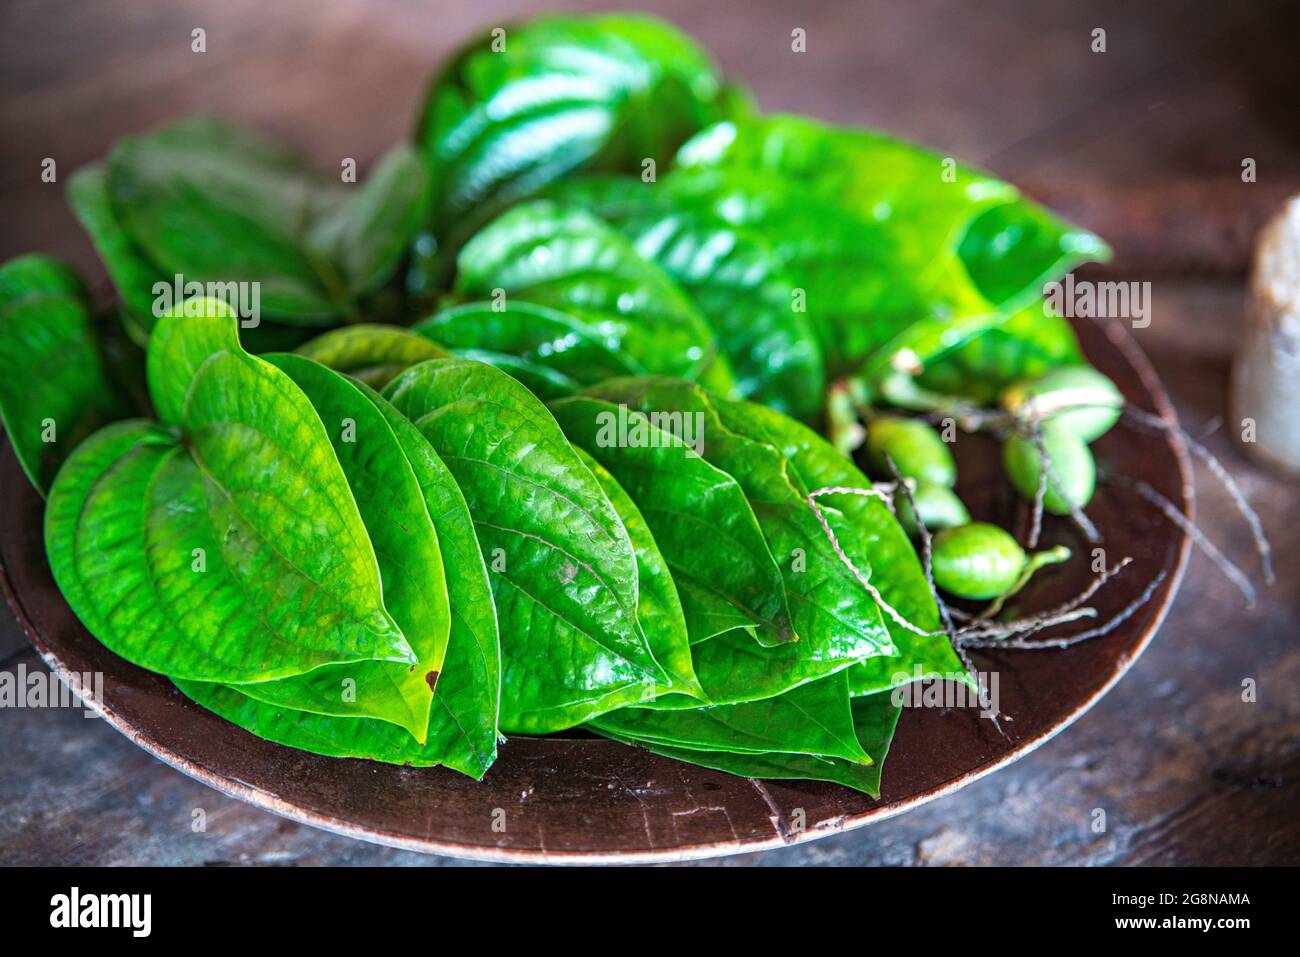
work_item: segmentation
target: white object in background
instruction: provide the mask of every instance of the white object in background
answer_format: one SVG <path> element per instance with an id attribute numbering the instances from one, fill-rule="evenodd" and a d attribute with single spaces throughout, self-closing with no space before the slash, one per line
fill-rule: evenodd
<path id="1" fill-rule="evenodd" d="M 1232 407 L 1237 422 L 1254 419 L 1254 441 L 1243 446 L 1264 463 L 1300 478 L 1300 196 L 1295 196 L 1265 226 L 1257 240 L 1248 291 L 1247 328 L 1235 360 L 1232 378 Z"/>

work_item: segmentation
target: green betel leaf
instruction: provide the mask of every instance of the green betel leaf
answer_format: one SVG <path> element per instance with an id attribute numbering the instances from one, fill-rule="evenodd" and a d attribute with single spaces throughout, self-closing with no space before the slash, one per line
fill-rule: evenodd
<path id="1" fill-rule="evenodd" d="M 870 257 L 890 285 L 883 288 L 861 287 L 846 276 L 842 281 L 845 316 L 836 326 L 850 337 L 829 358 L 844 358 L 847 372 L 872 359 L 863 375 L 874 379 L 893 361 L 922 364 L 935 352 L 951 350 L 1019 309 L 1040 292 L 1043 283 L 1088 260 L 1109 258 L 1109 249 L 1096 236 L 1062 222 L 1046 210 L 1021 198 L 1013 186 L 951 160 L 875 132 L 833 128 L 795 116 L 743 118 L 707 129 L 682 148 L 677 159 L 685 174 L 711 171 L 725 176 L 762 179 L 839 208 L 875 236 Z M 883 314 L 885 337 L 855 327 L 881 327 Z"/>
<path id="2" fill-rule="evenodd" d="M 427 166 L 419 152 L 401 145 L 384 157 L 367 181 L 355 186 L 319 173 L 298 157 L 259 136 L 217 120 L 193 117 L 118 142 L 105 162 L 77 171 L 69 185 L 69 200 L 79 221 L 91 236 L 124 303 L 133 337 L 145 342 L 158 316 L 176 303 L 172 288 L 200 283 L 208 294 L 238 299 L 257 320 L 300 326 L 329 325 L 357 313 L 395 273 L 426 214 L 431 190 Z"/>
<path id="3" fill-rule="evenodd" d="M 539 397 L 569 394 L 584 385 L 619 376 L 641 374 L 645 371 L 633 358 L 619 351 L 619 336 L 602 332 L 600 325 L 590 325 L 562 312 L 529 302 L 509 301 L 500 303 L 470 303 L 442 311 L 414 325 L 413 330 L 459 353 L 496 365 L 522 381 Z"/>
<path id="4" fill-rule="evenodd" d="M 336 265 L 351 296 L 358 297 L 374 291 L 391 278 L 415 235 L 427 217 L 432 188 L 427 165 L 422 155 L 412 146 L 403 143 L 389 151 L 349 201 L 337 207 L 313 224 L 310 243 L 313 248 L 325 251 Z"/>
<path id="5" fill-rule="evenodd" d="M 461 299 L 489 299 L 503 291 L 508 300 L 528 301 L 557 309 L 578 320 L 590 332 L 645 371 L 701 380 L 719 392 L 729 391 L 734 381 L 707 322 L 678 285 L 662 269 L 643 258 L 619 233 L 586 212 L 539 200 L 513 208 L 478 233 L 460 252 L 455 292 Z"/>
<path id="6" fill-rule="evenodd" d="M 705 130 L 682 147 L 677 160 L 683 168 L 717 168 L 754 171 L 801 183 L 809 192 L 837 202 L 858 215 L 906 232 L 936 252 L 954 247 L 973 218 L 983 210 L 1017 200 L 1015 187 L 918 146 L 875 131 L 833 127 L 805 117 L 778 114 L 737 119 Z"/>
<path id="7" fill-rule="evenodd" d="M 735 430 L 748 424 L 738 419 L 722 421 L 714 404 L 697 385 L 666 379 L 614 380 L 592 390 L 592 395 L 648 413 L 676 413 L 700 416 L 695 434 L 702 435 L 702 457 L 734 477 L 744 491 L 775 560 L 782 571 L 796 643 L 796 656 L 787 663 L 813 664 L 824 675 L 865 657 L 895 653 L 877 606 L 850 571 L 840 561 L 806 500 L 808 490 L 783 454 L 761 437 Z M 748 700 L 762 696 L 736 686 L 737 674 L 717 674 L 701 669 L 701 655 L 707 655 L 717 638 L 696 647 L 696 671 L 707 694 L 713 701 Z M 715 689 L 725 682 L 730 693 L 721 699 Z M 858 566 L 870 574 L 871 562 L 862 557 Z M 778 693 L 801 682 L 796 680 L 769 692 Z M 723 553 L 718 559 L 729 560 L 731 555 Z M 799 676 L 807 680 L 818 675 Z"/>
<path id="8" fill-rule="evenodd" d="M 399 662 L 366 661 L 322 667 L 303 675 L 236 687 L 241 692 L 265 703 L 324 714 L 380 718 L 405 728 L 417 741 L 424 743 L 436 683 L 442 670 L 451 622 L 447 588 L 437 535 L 426 507 L 425 498 L 403 448 L 379 408 L 344 376 L 299 355 L 267 355 L 266 360 L 287 374 L 311 402 L 330 437 L 378 560 L 384 603 L 418 660 L 414 666 Z"/>
<path id="9" fill-rule="evenodd" d="M 446 576 L 451 620 L 443 671 L 436 684 L 426 746 L 421 750 L 422 760 L 434 760 L 480 778 L 496 757 L 501 686 L 501 658 L 496 611 L 491 586 L 469 509 L 453 475 L 418 429 L 380 395 L 362 384 L 361 389 L 382 412 L 402 446 L 423 493 L 427 509 L 436 530 Z"/>
<path id="10" fill-rule="evenodd" d="M 773 752 L 758 754 L 695 750 L 640 741 L 598 728 L 599 733 L 627 744 L 636 744 L 658 754 L 677 760 L 747 777 L 778 780 L 797 779 L 817 780 L 840 784 L 866 793 L 874 797 L 879 797 L 881 774 L 901 709 L 892 702 L 888 694 L 853 699 L 852 708 L 856 734 L 863 749 L 874 761 L 869 765 L 819 756 Z"/>
<path id="11" fill-rule="evenodd" d="M 1038 205 L 1024 200 L 1013 186 L 979 170 L 879 132 L 832 127 L 798 116 L 777 115 L 739 119 L 709 128 L 682 147 L 677 159 L 682 167 L 757 171 L 800 183 L 811 193 L 839 204 L 865 220 L 874 221 L 902 247 L 914 247 L 918 256 L 956 252 L 979 292 L 993 304 L 1012 312 L 1024 304 L 1014 300 L 1027 292 L 1032 296 L 1046 279 L 1063 274 L 1086 260 L 1109 258 L 1109 250 L 1096 236 L 1063 222 Z"/>
<path id="12" fill-rule="evenodd" d="M 231 281 L 259 283 L 261 308 L 282 321 L 325 324 L 344 311 L 344 282 L 334 267 L 306 246 L 307 231 L 315 217 L 344 203 L 343 184 L 326 179 L 289 152 L 260 137 L 213 119 L 189 119 L 117 142 L 107 161 L 107 185 L 114 214 L 134 245 L 157 270 L 157 278 L 167 281 L 179 274 L 187 282 Z"/>
<path id="13" fill-rule="evenodd" d="M 809 191 L 804 184 L 767 173 L 740 169 L 683 169 L 672 172 L 659 183 L 677 203 L 759 239 L 772 254 L 782 275 L 801 295 L 809 322 L 818 337 L 828 377 L 854 372 L 873 363 L 886 366 L 900 350 L 922 348 L 928 344 L 918 330 L 934 328 L 946 333 L 945 343 L 998 321 L 998 311 L 980 295 L 953 254 L 901 241 L 880 224 L 856 215 L 842 204 Z"/>
<path id="14" fill-rule="evenodd" d="M 398 374 L 413 365 L 429 359 L 449 357 L 450 353 L 428 338 L 401 327 L 372 324 L 358 324 L 344 327 L 321 334 L 298 347 L 296 352 L 357 380 L 375 389 L 381 389 Z"/>
<path id="15" fill-rule="evenodd" d="M 123 324 L 133 340 L 142 345 L 146 342 L 154 319 L 154 283 L 161 278 L 159 270 L 134 243 L 119 221 L 109 196 L 105 164 L 99 163 L 78 169 L 70 178 L 67 188 L 67 199 L 74 215 L 91 240 L 122 303 Z"/>
<path id="16" fill-rule="evenodd" d="M 333 663 L 376 658 L 414 663 L 413 652 L 383 606 L 376 557 L 330 442 L 307 397 L 279 370 L 242 352 L 234 341 L 234 317 L 220 303 L 208 302 L 161 320 L 147 357 L 152 398 L 177 433 L 139 426 L 123 441 L 115 431 L 102 432 L 72 458 L 53 489 L 46 524 L 47 548 L 56 579 L 83 621 L 107 646 L 140 665 L 180 678 L 239 682 L 272 680 Z"/>
<path id="17" fill-rule="evenodd" d="M 683 694 L 701 700 L 704 694 L 694 674 L 686 622 L 670 571 L 644 518 L 626 492 L 600 463 L 576 446 L 579 457 L 596 478 L 623 523 L 636 555 L 638 579 L 637 621 L 657 662 L 670 679 L 659 693 Z"/>
<path id="18" fill-rule="evenodd" d="M 894 655 L 867 657 L 849 670 L 849 681 L 855 695 L 892 688 L 921 676 L 966 676 L 966 671 L 941 629 L 938 609 L 913 546 L 893 514 L 880 498 L 848 494 L 836 494 L 818 498 L 819 505 L 845 553 L 899 615 L 915 628 L 906 627 L 887 612 L 880 617 L 896 650 Z M 869 490 L 872 482 L 849 460 L 814 431 L 771 410 L 751 403 L 716 401 L 719 416 L 727 426 L 775 446 L 787 459 L 807 490 L 835 487 Z"/>
<path id="19" fill-rule="evenodd" d="M 1038 300 L 1013 314 L 1002 324 L 985 332 L 954 350 L 940 355 L 928 362 L 916 382 L 922 389 L 951 396 L 960 396 L 985 405 L 995 404 L 1000 393 L 1014 382 L 1035 378 L 1055 367 L 1081 364 L 1085 361 L 1074 332 L 1067 320 L 1046 309 L 1044 301 Z"/>
<path id="20" fill-rule="evenodd" d="M 1068 225 L 1040 206 L 1022 199 L 985 210 L 969 224 L 957 248 L 958 255 L 976 286 L 984 296 L 1006 313 L 1014 313 L 1042 295 L 1044 284 L 1065 274 L 1084 262 L 1109 260 L 1112 252 L 1098 237 L 1084 230 Z"/>
<path id="21" fill-rule="evenodd" d="M 187 696 L 258 736 L 292 747 L 330 756 L 363 758 L 415 766 L 446 765 L 479 780 L 495 760 L 498 734 L 497 723 L 500 689 L 500 659 L 496 615 L 487 573 L 466 503 L 449 470 L 416 427 L 371 389 L 359 387 L 383 414 L 404 449 L 436 528 L 446 571 L 452 621 L 443 669 L 434 691 L 426 741 L 422 747 L 403 729 L 384 721 L 321 715 L 264 704 L 229 687 L 201 682 L 176 682 Z"/>
<path id="22" fill-rule="evenodd" d="M 755 702 L 723 706 L 670 710 L 627 708 L 593 719 L 592 727 L 641 742 L 694 750 L 757 754 L 776 752 L 833 757 L 864 765 L 873 761 L 856 738 L 845 671 L 827 677 L 800 686 L 783 694 Z"/>
<path id="23" fill-rule="evenodd" d="M 328 663 L 391 654 L 393 642 L 358 627 L 337 627 L 325 619 L 302 628 L 293 607 L 280 611 L 281 621 L 269 620 L 251 604 L 245 585 L 228 566 L 217 531 L 208 518 L 207 481 L 172 435 L 143 420 L 129 420 L 106 427 L 81 445 L 60 471 L 51 492 L 45 520 L 46 547 L 53 575 L 67 601 L 90 631 L 112 651 L 140 666 L 181 678 L 255 680 L 297 674 Z M 271 590 L 284 579 L 270 576 L 264 586 Z"/>
<path id="24" fill-rule="evenodd" d="M 544 406 L 507 374 L 481 363 L 452 358 L 421 363 L 389 384 L 385 396 L 418 427 L 453 473 L 466 499 L 491 576 L 505 658 L 501 726 L 506 732 L 541 733 L 570 727 L 607 710 L 646 699 L 668 682 L 636 620 L 638 577 L 634 549 L 619 516 Z"/>
<path id="25" fill-rule="evenodd" d="M 784 581 L 741 486 L 730 475 L 709 463 L 684 441 L 683 430 L 661 429 L 640 412 L 592 397 L 582 396 L 555 401 L 549 407 L 570 440 L 589 453 L 616 478 L 640 511 L 671 570 L 685 614 L 692 644 L 737 627 L 761 626 L 766 644 L 787 640 L 792 633 Z"/>
<path id="26" fill-rule="evenodd" d="M 576 169 L 593 168 L 640 173 L 646 159 L 665 166 L 678 146 L 695 131 L 723 117 L 732 108 L 713 63 L 693 42 L 663 22 L 640 16 L 606 15 L 591 17 L 547 17 L 499 30 L 462 50 L 434 80 L 421 113 L 417 139 L 433 166 L 436 188 L 425 255 L 431 260 L 423 271 L 425 284 L 432 282 L 462 242 L 490 216 Z"/>
<path id="27" fill-rule="evenodd" d="M 822 358 L 813 320 L 807 314 L 803 293 L 782 270 L 777 251 L 759 233 L 724 221 L 705 203 L 691 202 L 673 188 L 674 177 L 648 183 L 632 177 L 591 177 L 559 183 L 547 194 L 566 204 L 591 211 L 620 230 L 642 256 L 658 264 L 682 286 L 711 324 L 737 377 L 735 393 L 807 420 L 820 414 L 825 384 Z"/>
<path id="28" fill-rule="evenodd" d="M 42 255 L 30 255 L 8 261 L 0 269 L 0 417 L 22 469 L 40 493 L 45 495 L 61 463 L 79 443 L 100 425 L 128 414 L 129 404 L 110 380 L 93 325 L 85 291 L 78 277 L 60 261 Z"/>

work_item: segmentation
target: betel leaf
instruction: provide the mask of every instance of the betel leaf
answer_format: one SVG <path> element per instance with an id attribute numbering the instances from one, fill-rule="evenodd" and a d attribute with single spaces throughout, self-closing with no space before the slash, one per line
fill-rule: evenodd
<path id="1" fill-rule="evenodd" d="M 810 193 L 839 204 L 861 218 L 877 223 L 914 262 L 954 252 L 980 293 L 994 305 L 1013 312 L 1025 303 L 1016 298 L 1036 293 L 1046 279 L 1064 274 L 1084 260 L 1109 258 L 1109 250 L 1096 236 L 1063 222 L 1038 205 L 1025 200 L 1014 186 L 952 159 L 876 131 L 840 128 L 792 115 L 768 115 L 721 123 L 697 135 L 678 152 L 681 167 L 757 171 L 799 183 Z"/>
<path id="2" fill-rule="evenodd" d="M 375 552 L 382 582 L 384 605 L 417 657 L 417 663 L 366 661 L 325 666 L 306 674 L 236 688 L 243 693 L 266 703 L 325 714 L 379 718 L 402 726 L 418 741 L 424 742 L 434 690 L 442 669 L 451 622 L 446 581 L 437 535 L 420 487 L 403 448 L 380 409 L 345 377 L 305 357 L 282 354 L 263 357 L 293 380 L 311 402 L 330 439 Z"/>
<path id="3" fill-rule="evenodd" d="M 563 203 L 589 210 L 617 228 L 633 242 L 638 252 L 667 271 L 691 297 L 712 326 L 736 376 L 736 393 L 804 419 L 815 418 L 821 411 L 824 390 L 823 361 L 815 330 L 799 288 L 781 268 L 777 251 L 758 232 L 728 223 L 703 203 L 689 203 L 673 189 L 673 177 L 647 183 L 632 177 L 592 177 L 559 182 L 548 194 Z"/>
<path id="4" fill-rule="evenodd" d="M 850 288 L 844 311 L 858 313 L 856 326 L 870 330 L 888 316 L 889 337 L 866 336 L 850 322 L 840 327 L 852 336 L 839 353 L 851 368 L 870 380 L 880 376 L 891 362 L 914 365 L 980 334 L 1026 304 L 1041 290 L 1042 283 L 1090 259 L 1109 259 L 1109 249 L 1096 236 L 1065 223 L 1037 205 L 1022 199 L 1013 186 L 951 160 L 876 132 L 833 128 L 801 117 L 771 116 L 721 123 L 697 136 L 679 151 L 679 165 L 686 171 L 769 177 L 811 198 L 833 204 L 869 228 L 879 245 L 870 257 L 882 267 L 893 287 L 884 291 Z"/>
<path id="5" fill-rule="evenodd" d="M 500 29 L 460 51 L 433 81 L 421 112 L 416 138 L 434 168 L 436 188 L 427 238 L 420 243 L 426 261 L 418 274 L 419 285 L 428 289 L 465 239 L 495 213 L 576 169 L 589 168 L 640 172 L 646 160 L 666 165 L 679 145 L 694 132 L 728 114 L 733 104 L 708 56 L 688 38 L 661 21 L 639 16 L 606 15 L 582 17 L 554 16 Z"/>
<path id="6" fill-rule="evenodd" d="M 0 417 L 18 460 L 29 480 L 44 496 L 60 465 L 81 440 L 102 424 L 129 415 L 129 405 L 111 380 L 94 330 L 88 298 L 78 277 L 59 260 L 39 255 L 28 255 L 8 261 L 0 269 Z"/>
<path id="7" fill-rule="evenodd" d="M 768 645 L 789 639 L 792 634 L 783 578 L 742 489 L 733 477 L 702 459 L 685 441 L 681 429 L 661 428 L 641 413 L 587 395 L 554 401 L 550 408 L 568 438 L 607 468 L 637 505 L 671 571 L 685 612 L 692 645 L 732 628 L 759 626 Z"/>
<path id="8" fill-rule="evenodd" d="M 413 661 L 411 649 L 383 606 L 376 560 L 345 479 L 318 417 L 301 391 L 279 370 L 241 351 L 235 337 L 235 317 L 219 302 L 201 302 L 161 320 L 147 357 L 151 395 L 170 430 L 139 422 L 101 431 L 77 449 L 55 482 L 46 516 L 46 542 L 52 570 L 74 610 L 101 641 L 130 661 L 175 677 L 222 681 L 271 680 L 337 662 L 371 659 Z"/>
<path id="9" fill-rule="evenodd" d="M 740 704 L 672 710 L 626 708 L 594 719 L 591 723 L 596 730 L 611 732 L 643 742 L 695 750 L 746 753 L 781 752 L 839 758 L 864 765 L 872 763 L 855 734 L 846 673 L 842 671 L 770 698 Z"/>
<path id="10" fill-rule="evenodd" d="M 907 239 L 936 253 L 954 248 L 972 219 L 983 210 L 1016 200 L 1018 193 L 1011 185 L 940 155 L 876 131 L 836 127 L 796 115 L 776 114 L 726 121 L 703 131 L 682 147 L 676 159 L 682 168 L 709 168 L 760 172 L 802 184 L 811 193 L 838 203 L 855 214 L 896 229 Z"/>
<path id="11" fill-rule="evenodd" d="M 121 300 L 121 315 L 124 326 L 134 341 L 142 345 L 147 342 L 148 330 L 152 326 L 155 300 L 153 284 L 161 278 L 159 271 L 136 246 L 123 228 L 114 211 L 108 191 L 106 166 L 102 162 L 81 168 L 72 174 L 67 187 L 67 200 L 74 215 L 91 240 Z"/>
<path id="12" fill-rule="evenodd" d="M 636 620 L 638 578 L 634 548 L 620 519 L 592 473 L 583 464 L 544 405 L 508 375 L 488 365 L 461 359 L 427 361 L 403 373 L 386 388 L 386 397 L 419 428 L 454 475 L 468 505 L 491 576 L 502 639 L 504 664 L 501 727 L 506 732 L 541 733 L 570 727 L 608 710 L 645 699 L 668 682 Z"/>
<path id="13" fill-rule="evenodd" d="M 1002 390 L 1016 381 L 1035 378 L 1055 367 L 1082 364 L 1085 360 L 1074 332 L 1067 320 L 1046 309 L 1043 301 L 1038 300 L 1011 315 L 1005 322 L 955 349 L 941 354 L 927 362 L 915 383 L 923 389 L 951 396 L 960 396 L 985 405 L 995 404 Z"/>
<path id="14" fill-rule="evenodd" d="M 806 499 L 808 490 L 785 456 L 762 438 L 732 429 L 743 422 L 721 420 L 713 403 L 702 389 L 692 383 L 656 378 L 614 380 L 591 390 L 592 395 L 645 412 L 678 413 L 699 416 L 703 458 L 734 477 L 745 493 L 769 547 L 783 575 L 796 642 L 801 651 L 827 667 L 824 674 L 864 657 L 893 654 L 893 645 L 874 602 L 834 552 Z M 697 656 L 697 674 L 711 699 L 718 700 L 710 681 L 723 677 L 701 672 Z M 870 571 L 872 565 L 866 556 L 859 556 L 860 566 Z M 706 655 L 713 641 L 698 646 L 697 652 Z"/>
<path id="15" fill-rule="evenodd" d="M 1007 314 L 1016 312 L 1042 295 L 1044 284 L 1065 274 L 1084 262 L 1109 260 L 1111 252 L 1104 242 L 1089 232 L 1066 224 L 1041 206 L 1022 199 L 986 209 L 969 224 L 957 248 L 957 253 L 972 280 L 983 295 Z"/>
<path id="16" fill-rule="evenodd" d="M 656 661 L 670 679 L 659 692 L 683 694 L 702 700 L 704 694 L 694 674 L 686 622 L 671 573 L 645 520 L 626 492 L 601 464 L 579 448 L 575 448 L 580 458 L 596 478 L 623 523 L 636 555 L 638 578 L 637 620 Z"/>
<path id="17" fill-rule="evenodd" d="M 136 339 L 144 339 L 166 304 L 158 304 L 155 284 L 219 284 L 262 318 L 285 324 L 327 325 L 357 313 L 363 300 L 393 276 L 426 209 L 429 195 L 428 172 L 421 155 L 408 146 L 396 147 L 363 184 L 353 186 L 319 173 L 294 154 L 257 135 L 216 119 L 187 119 L 118 142 L 104 164 L 77 172 L 69 188 L 69 199 L 81 223 L 91 235 L 126 306 Z"/>
<path id="18" fill-rule="evenodd" d="M 276 629 L 249 606 L 242 584 L 228 567 L 207 512 L 204 478 L 171 434 L 144 420 L 129 420 L 105 427 L 77 448 L 55 480 L 45 517 L 46 547 L 51 569 L 63 595 L 88 629 L 109 649 L 140 666 L 181 678 L 254 680 L 300 673 L 327 663 L 394 654 L 394 641 L 358 627 L 324 627 L 320 630 Z"/>
<path id="19" fill-rule="evenodd" d="M 382 412 L 402 446 L 424 496 L 427 510 L 437 531 L 452 616 L 443 672 L 436 683 L 424 755 L 480 778 L 495 758 L 501 687 L 500 647 L 496 612 L 490 584 L 470 512 L 453 475 L 418 429 L 378 394 L 362 384 L 361 389 Z"/>
<path id="20" fill-rule="evenodd" d="M 921 348 L 915 328 L 937 327 L 947 335 L 945 342 L 996 321 L 999 314 L 977 291 L 953 255 L 939 255 L 898 242 L 881 225 L 854 214 L 842 204 L 809 191 L 802 182 L 744 169 L 685 169 L 671 172 L 660 184 L 677 202 L 762 240 L 783 275 L 801 293 L 809 323 L 817 335 L 828 376 L 834 377 L 875 364 L 887 365 L 901 349 Z"/>
<path id="21" fill-rule="evenodd" d="M 474 358 L 483 357 L 524 381 L 536 395 L 553 390 L 566 395 L 582 386 L 618 376 L 641 374 L 645 371 L 632 357 L 620 352 L 617 332 L 604 332 L 599 324 L 589 325 L 562 312 L 529 302 L 510 301 L 497 304 L 489 302 L 471 303 L 443 310 L 411 327 L 415 331 L 461 354 L 472 353 Z M 540 390 L 531 380 L 542 379 Z"/>
<path id="22" fill-rule="evenodd" d="M 313 222 L 309 243 L 314 249 L 322 251 L 336 266 L 350 296 L 358 297 L 374 291 L 391 277 L 412 239 L 427 217 L 432 188 L 427 165 L 418 151 L 410 145 L 400 144 L 383 156 L 349 202 L 340 204 Z"/>
<path id="23" fill-rule="evenodd" d="M 941 629 L 937 606 L 915 551 L 894 515 L 878 497 L 842 493 L 820 497 L 817 501 L 843 549 L 894 610 L 914 628 L 907 627 L 888 614 L 881 615 L 897 653 L 893 655 L 866 658 L 849 669 L 849 680 L 855 694 L 865 694 L 894 687 L 923 676 L 962 677 L 967 673 Z M 814 431 L 763 406 L 717 399 L 715 405 L 724 424 L 775 446 L 787 459 L 808 490 L 833 487 L 869 490 L 872 483 L 855 465 Z"/>
<path id="24" fill-rule="evenodd" d="M 374 324 L 360 324 L 342 327 L 322 334 L 297 347 L 296 352 L 377 389 L 381 389 L 398 374 L 410 366 L 429 359 L 447 357 L 451 354 L 430 339 L 400 327 Z"/>
<path id="25" fill-rule="evenodd" d="M 503 294 L 508 299 L 542 304 L 564 312 L 647 371 L 700 380 L 719 392 L 726 392 L 733 386 L 730 371 L 709 325 L 680 287 L 660 268 L 640 256 L 629 242 L 612 228 L 584 211 L 536 200 L 508 211 L 475 235 L 460 252 L 454 293 L 462 299 L 480 300 Z"/>
<path id="26" fill-rule="evenodd" d="M 873 760 L 870 765 L 810 755 L 773 752 L 758 754 L 696 750 L 641 741 L 597 728 L 599 733 L 627 744 L 636 744 L 658 754 L 677 760 L 747 777 L 780 780 L 796 779 L 817 780 L 840 784 L 879 797 L 882 770 L 901 710 L 886 693 L 852 700 L 852 709 L 856 734 L 863 749 Z"/>
<path id="27" fill-rule="evenodd" d="M 264 704 L 229 687 L 199 682 L 176 682 L 182 691 L 197 702 L 259 736 L 286 745 L 329 756 L 367 758 L 412 766 L 446 765 L 479 780 L 496 757 L 500 677 L 498 634 L 490 585 L 467 506 L 450 472 L 416 428 L 377 394 L 362 385 L 360 390 L 380 409 L 398 439 L 417 478 L 436 529 L 446 570 L 452 623 L 442 672 L 435 685 L 425 744 L 420 745 L 404 730 L 385 721 L 322 715 Z"/>
<path id="28" fill-rule="evenodd" d="M 312 220 L 342 204 L 343 184 L 326 179 L 288 151 L 256 135 L 219 121 L 201 118 L 185 120 L 117 142 L 107 160 L 107 188 L 116 220 L 165 282 L 175 274 L 196 282 L 233 280 L 259 283 L 261 308 L 284 321 L 325 322 L 342 312 L 345 295 L 342 275 L 304 243 Z"/>

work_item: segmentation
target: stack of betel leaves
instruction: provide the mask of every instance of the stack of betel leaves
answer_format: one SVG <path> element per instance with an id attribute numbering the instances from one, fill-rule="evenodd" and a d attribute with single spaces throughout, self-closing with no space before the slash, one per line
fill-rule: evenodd
<path id="1" fill-rule="evenodd" d="M 1067 322 L 1042 309 L 1042 285 L 1106 249 L 991 177 L 883 135 L 760 113 L 685 36 L 644 17 L 549 18 L 498 31 L 461 52 L 434 80 L 411 144 L 397 147 L 363 183 L 342 182 L 259 136 L 214 120 L 188 120 L 126 139 L 69 183 L 69 198 L 119 293 L 112 310 L 97 313 L 80 279 L 52 258 L 28 255 L 0 268 L 0 407 L 17 458 L 46 497 L 46 551 L 61 592 L 90 632 L 120 657 L 170 677 L 184 694 L 258 736 L 318 754 L 486 773 L 504 736 L 582 729 L 686 761 L 753 777 L 825 779 L 874 794 L 899 711 L 892 690 L 923 675 L 965 677 L 907 528 L 857 465 L 822 434 L 833 424 L 832 386 L 850 388 L 864 410 L 936 397 L 987 403 L 1069 369 L 1090 375 Z M 887 419 L 872 419 L 870 449 L 938 502 L 936 523 L 971 530 L 947 472 L 911 466 Z M 1033 563 L 1020 553 L 1005 581 L 981 598 L 1005 594 Z M 1016 452 L 1032 473 L 1036 444 Z"/>

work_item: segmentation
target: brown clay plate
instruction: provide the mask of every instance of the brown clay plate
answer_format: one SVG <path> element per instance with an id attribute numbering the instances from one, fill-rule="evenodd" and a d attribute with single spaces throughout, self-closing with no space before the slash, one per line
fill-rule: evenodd
<path id="1" fill-rule="evenodd" d="M 89 635 L 61 597 L 49 573 L 42 542 L 42 502 L 26 482 L 7 443 L 0 467 L 0 577 L 12 608 L 42 657 L 59 674 L 103 672 L 103 700 L 92 704 L 115 728 L 161 760 L 219 791 L 295 820 L 353 837 L 423 851 L 485 860 L 552 863 L 672 861 L 767 849 L 832 834 L 891 816 L 960 788 L 1034 749 L 1072 723 L 1118 680 L 1150 641 L 1176 592 L 1190 545 L 1184 535 L 1127 485 L 1103 482 L 1089 508 L 1110 562 L 1127 555 L 1135 561 L 1092 600 L 1103 620 L 1132 603 L 1162 570 L 1168 576 L 1141 610 L 1111 634 L 1061 651 L 1001 651 L 977 655 L 979 669 L 998 672 L 1002 735 L 972 709 L 911 708 L 904 711 L 884 771 L 880 800 L 835 785 L 813 782 L 758 782 L 679 763 L 610 741 L 579 736 L 511 739 L 482 783 L 441 768 L 405 768 L 361 760 L 320 757 L 261 740 L 189 702 L 167 680 L 119 659 Z M 1133 431 L 1121 423 L 1094 446 L 1103 470 L 1144 480 L 1189 514 L 1192 505 L 1189 466 L 1181 442 Z M 1168 399 L 1141 351 L 1118 322 L 1082 323 L 1078 330 L 1089 359 L 1120 386 L 1130 403 L 1173 420 Z M 976 516 L 1022 530 L 1029 511 L 1005 485 L 992 444 L 964 437 L 957 445 L 962 494 Z M 1027 607 L 1048 607 L 1077 593 L 1090 578 L 1089 561 L 1080 559 L 1041 579 L 1023 600 Z M 1045 541 L 1088 549 L 1066 522 L 1054 518 L 1045 528 Z"/>

